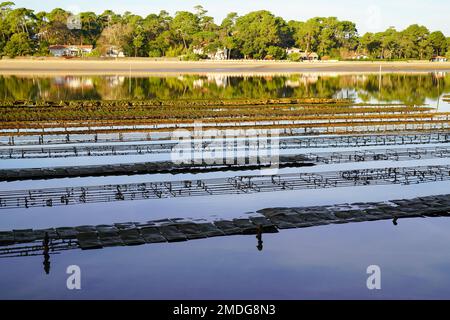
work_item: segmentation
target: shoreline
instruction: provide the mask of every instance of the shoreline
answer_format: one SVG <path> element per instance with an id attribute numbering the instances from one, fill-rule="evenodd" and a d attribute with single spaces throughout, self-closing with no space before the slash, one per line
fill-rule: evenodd
<path id="1" fill-rule="evenodd" d="M 406 61 L 397 62 L 375 61 L 309 62 L 269 61 L 184 61 L 158 60 L 147 58 L 129 58 L 114 60 L 87 60 L 75 59 L 71 60 L 54 58 L 18 58 L 14 59 L 0 59 L 0 75 L 40 76 L 53 75 L 106 75 L 143 76 L 147 75 L 158 76 L 173 76 L 187 74 L 195 74 L 199 75 L 212 74 L 237 75 L 263 75 L 309 73 L 340 73 L 344 74 L 361 73 L 379 73 L 381 68 L 381 73 L 415 73 L 450 72 L 450 62 Z"/>

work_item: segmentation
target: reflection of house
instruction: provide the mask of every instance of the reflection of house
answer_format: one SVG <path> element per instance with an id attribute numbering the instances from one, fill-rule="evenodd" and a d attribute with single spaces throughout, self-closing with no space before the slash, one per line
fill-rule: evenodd
<path id="1" fill-rule="evenodd" d="M 297 76 L 287 80 L 285 83 L 286 88 L 287 87 L 294 88 L 300 87 L 302 85 L 306 87 L 311 84 L 312 84 L 316 83 L 319 79 L 319 74 L 315 73 L 306 74 L 302 74 L 299 78 Z"/>
<path id="2" fill-rule="evenodd" d="M 59 86 L 72 89 L 92 89 L 94 86 L 93 80 L 91 78 L 79 77 L 68 76 L 66 77 L 56 77 L 54 80 L 56 85 Z"/>
<path id="3" fill-rule="evenodd" d="M 228 83 L 228 75 L 220 74 L 208 74 L 206 78 L 197 79 L 193 81 L 193 87 L 196 88 L 201 88 L 205 87 L 205 84 L 214 84 L 218 87 L 226 87 Z"/>
<path id="4" fill-rule="evenodd" d="M 305 52 L 298 48 L 288 48 L 287 50 L 286 48 L 286 53 L 288 56 L 293 54 L 297 54 L 300 56 L 300 60 L 304 60 L 313 61 L 319 60 L 319 56 L 317 53 L 313 52 Z"/>
<path id="5" fill-rule="evenodd" d="M 309 74 L 303 74 L 301 77 L 301 79 L 305 85 L 309 84 L 313 84 L 318 82 L 317 81 L 319 80 L 319 74 L 313 73 Z"/>
<path id="6" fill-rule="evenodd" d="M 300 81 L 296 81 L 288 80 L 285 82 L 285 86 L 287 87 L 294 88 L 300 87 Z"/>
<path id="7" fill-rule="evenodd" d="M 109 57 L 116 58 L 120 58 L 125 57 L 125 55 L 121 48 L 120 48 L 116 46 L 109 46 L 106 51 L 106 56 Z"/>
<path id="8" fill-rule="evenodd" d="M 207 77 L 209 83 L 215 83 L 217 87 L 226 87 L 228 83 L 228 76 L 223 74 L 208 74 Z"/>
<path id="9" fill-rule="evenodd" d="M 446 62 L 449 60 L 446 57 L 442 56 L 435 56 L 429 60 L 432 62 Z"/>
<path id="10" fill-rule="evenodd" d="M 92 52 L 94 46 L 90 45 L 51 45 L 50 47 L 49 45 L 49 50 L 52 55 L 56 57 L 76 57 L 83 56 Z"/>
<path id="11" fill-rule="evenodd" d="M 125 77 L 121 76 L 108 76 L 104 78 L 106 80 L 109 87 L 115 87 L 119 86 L 123 84 L 125 80 Z"/>
<path id="12" fill-rule="evenodd" d="M 204 81 L 201 79 L 197 79 L 193 81 L 193 87 L 196 88 L 203 88 L 204 85 Z"/>

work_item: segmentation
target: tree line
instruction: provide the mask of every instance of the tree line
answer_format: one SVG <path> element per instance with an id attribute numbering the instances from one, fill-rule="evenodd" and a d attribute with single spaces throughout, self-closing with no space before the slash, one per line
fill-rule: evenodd
<path id="1" fill-rule="evenodd" d="M 348 21 L 341 21 L 335 17 L 317 17 L 304 21 L 287 21 L 265 10 L 255 11 L 239 17 L 237 13 L 231 12 L 218 25 L 202 6 L 196 6 L 194 12 L 184 11 L 176 12 L 174 16 L 164 11 L 144 17 L 127 12 L 120 14 L 107 10 L 100 14 L 92 12 L 83 12 L 76 16 L 80 21 L 79 28 L 73 28 L 68 23 L 73 14 L 58 7 L 50 12 L 38 12 L 25 8 L 15 8 L 14 2 L 2 2 L 0 6 L 0 55 L 11 57 L 33 55 L 42 56 L 49 55 L 49 46 L 59 44 L 87 44 L 95 46 L 92 56 L 103 56 L 111 45 L 120 48 L 126 56 L 145 57 L 183 57 L 187 59 L 198 59 L 223 48 L 227 59 L 285 59 L 298 60 L 302 58 L 296 53 L 287 56 L 286 48 L 297 47 L 306 52 L 317 52 L 321 58 L 345 59 L 357 54 L 373 59 L 429 59 L 436 55 L 450 57 L 450 37 L 446 37 L 440 30 L 431 32 L 426 27 L 414 24 L 401 31 L 392 27 L 382 32 L 359 34 L 355 23 Z"/>

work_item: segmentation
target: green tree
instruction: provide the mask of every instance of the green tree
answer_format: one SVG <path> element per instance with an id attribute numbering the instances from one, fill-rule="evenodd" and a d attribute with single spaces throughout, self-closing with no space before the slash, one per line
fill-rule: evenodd
<path id="1" fill-rule="evenodd" d="M 81 30 L 73 30 L 79 38 L 79 43 L 83 43 L 95 45 L 96 41 L 99 37 L 102 31 L 102 23 L 100 18 L 93 12 L 80 12 L 81 24 Z"/>
<path id="2" fill-rule="evenodd" d="M 3 50 L 4 54 L 10 57 L 22 56 L 29 55 L 33 53 L 33 44 L 29 37 L 27 33 L 23 32 L 21 33 L 15 33 L 11 38 L 6 44 Z"/>
<path id="3" fill-rule="evenodd" d="M 271 46 L 287 47 L 289 40 L 289 29 L 286 22 L 281 17 L 276 17 L 268 11 L 263 10 L 252 12 L 237 19 L 233 35 L 238 45 L 239 49 L 245 57 L 250 57 L 260 59 L 265 57 L 267 53 L 267 48 Z"/>
<path id="4" fill-rule="evenodd" d="M 381 48 L 381 57 L 384 58 L 388 59 L 392 59 L 398 56 L 399 49 L 398 40 L 398 33 L 395 28 L 391 27 L 384 32 L 378 34 L 380 40 Z"/>
<path id="5" fill-rule="evenodd" d="M 404 39 L 404 50 L 406 58 L 417 58 L 422 59 L 429 58 L 432 54 L 432 49 L 429 38 L 430 33 L 426 27 L 413 24 L 404 30 L 401 35 Z"/>
<path id="6" fill-rule="evenodd" d="M 372 33 L 366 33 L 360 38 L 359 43 L 359 50 L 360 50 L 365 54 L 371 57 L 371 58 L 375 58 L 379 56 L 380 54 L 380 50 L 381 44 L 380 37 L 379 37 Z"/>
<path id="7" fill-rule="evenodd" d="M 265 58 L 268 58 L 277 60 L 281 60 L 286 58 L 286 52 L 283 48 L 276 46 L 269 46 L 267 50 L 267 54 Z"/>
<path id="8" fill-rule="evenodd" d="M 238 16 L 236 12 L 232 12 L 227 15 L 223 20 L 220 26 L 219 31 L 219 37 L 221 45 L 227 49 L 227 59 L 232 58 L 233 50 L 237 49 L 237 44 L 235 39 L 233 36 L 233 31 L 235 27 L 236 21 Z"/>
<path id="9" fill-rule="evenodd" d="M 132 43 L 132 45 L 134 49 L 134 56 L 137 57 L 140 50 L 143 47 L 145 38 L 144 35 L 143 31 L 139 28 L 134 32 Z"/>
<path id="10" fill-rule="evenodd" d="M 127 12 L 118 15 L 109 9 L 98 15 L 93 12 L 81 12 L 81 30 L 69 29 L 67 23 L 70 12 L 57 7 L 49 12 L 38 12 L 25 8 L 15 8 L 14 2 L 1 2 L 0 7 L 0 52 L 11 54 L 47 54 L 49 45 L 60 44 L 93 44 L 98 54 L 104 54 L 104 50 L 112 46 L 120 47 L 128 56 L 176 56 L 192 54 L 193 49 L 200 48 L 205 53 L 212 53 L 221 48 L 226 48 L 227 58 L 264 58 L 268 56 L 278 59 L 285 58 L 285 48 L 294 45 L 308 52 L 316 52 L 322 56 L 345 57 L 358 50 L 374 58 L 399 59 L 427 59 L 435 55 L 450 54 L 450 40 L 440 31 L 431 32 L 424 26 L 414 24 L 401 31 L 390 28 L 382 32 L 367 33 L 360 38 L 355 24 L 350 21 L 341 21 L 334 17 L 315 17 L 305 21 L 286 21 L 265 10 L 252 12 L 240 17 L 235 13 L 229 13 L 219 26 L 215 24 L 214 20 L 202 6 L 196 6 L 193 12 L 183 11 L 177 12 L 173 18 L 165 11 L 143 17 Z M 18 51 L 12 47 L 14 43 L 19 45 Z"/>
<path id="11" fill-rule="evenodd" d="M 310 52 L 316 51 L 319 43 L 319 38 L 321 31 L 321 25 L 320 18 L 313 18 L 305 22 L 291 21 L 290 24 L 293 33 L 293 37 L 295 41 L 295 44 L 305 51 Z"/>
<path id="12" fill-rule="evenodd" d="M 431 33 L 429 38 L 431 47 L 433 48 L 433 54 L 438 55 L 444 55 L 447 51 L 447 39 L 441 31 L 436 31 Z"/>
<path id="13" fill-rule="evenodd" d="M 321 56 L 331 54 L 338 55 L 341 49 L 346 51 L 355 50 L 358 45 L 358 35 L 356 26 L 353 22 L 347 21 L 340 21 L 335 17 L 317 17 L 307 20 L 306 22 L 290 21 L 289 24 L 296 45 L 307 52 L 312 52 L 317 51 Z"/>
<path id="14" fill-rule="evenodd" d="M 184 11 L 180 11 L 176 13 L 174 18 L 171 22 L 170 27 L 174 35 L 180 38 L 183 46 L 186 50 L 189 48 L 195 34 L 200 31 L 200 20 L 198 16 L 190 12 Z"/>

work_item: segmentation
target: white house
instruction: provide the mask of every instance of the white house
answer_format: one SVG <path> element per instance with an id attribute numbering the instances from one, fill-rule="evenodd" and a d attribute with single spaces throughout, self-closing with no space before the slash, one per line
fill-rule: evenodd
<path id="1" fill-rule="evenodd" d="M 446 57 L 442 56 L 435 56 L 431 59 L 429 60 L 432 62 L 446 62 L 449 60 Z"/>
<path id="2" fill-rule="evenodd" d="M 67 54 L 67 50 L 66 46 L 62 45 L 51 45 L 53 46 L 49 46 L 49 50 L 52 55 L 56 57 L 61 57 L 66 55 Z"/>
<path id="3" fill-rule="evenodd" d="M 49 50 L 52 55 L 56 57 L 74 57 L 83 56 L 92 52 L 94 46 L 90 45 L 51 45 L 50 47 L 49 45 Z"/>
<path id="4" fill-rule="evenodd" d="M 362 60 L 370 58 L 367 55 L 359 53 L 353 53 L 348 57 L 354 60 Z"/>
<path id="5" fill-rule="evenodd" d="M 207 57 L 212 60 L 226 60 L 228 56 L 228 49 L 224 48 L 219 48 L 214 52 L 210 52 L 206 54 Z M 197 47 L 193 48 L 193 53 L 200 55 L 204 55 L 205 53 L 204 48 L 202 47 Z"/>
<path id="6" fill-rule="evenodd" d="M 296 48 L 295 47 L 291 48 L 287 48 L 286 50 L 286 53 L 287 55 L 294 54 L 294 53 L 299 54 L 303 53 L 303 52 L 300 48 Z"/>
<path id="7" fill-rule="evenodd" d="M 314 61 L 319 60 L 319 57 L 317 53 L 313 52 L 308 52 L 310 53 L 305 52 L 298 48 L 287 48 L 286 51 L 286 53 L 288 56 L 292 54 L 299 54 L 301 60 L 305 60 Z"/>
<path id="8" fill-rule="evenodd" d="M 107 57 L 116 58 L 120 58 L 125 57 L 125 55 L 122 49 L 116 46 L 109 46 L 107 50 L 106 51 L 106 55 Z"/>
<path id="9" fill-rule="evenodd" d="M 221 48 L 223 49 L 218 49 L 213 53 L 209 53 L 208 56 L 210 59 L 215 60 L 225 60 L 227 59 L 228 51 L 226 48 Z"/>

